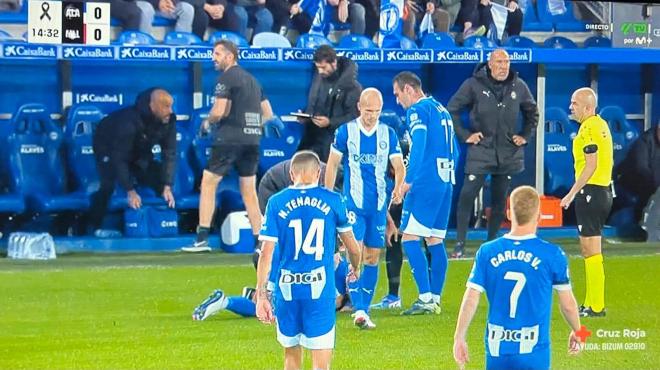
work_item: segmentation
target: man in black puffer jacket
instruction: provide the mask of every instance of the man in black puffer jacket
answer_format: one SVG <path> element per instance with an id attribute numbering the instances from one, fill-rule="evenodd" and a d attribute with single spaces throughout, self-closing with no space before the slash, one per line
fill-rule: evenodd
<path id="1" fill-rule="evenodd" d="M 493 51 L 487 64 L 479 65 L 471 78 L 465 81 L 447 105 L 447 110 L 451 113 L 456 134 L 460 140 L 468 144 L 468 149 L 465 167 L 465 177 L 459 198 L 457 213 L 457 243 L 453 256 L 461 258 L 473 202 L 484 183 L 487 175 L 491 175 L 491 198 L 492 206 L 490 219 L 488 225 L 488 240 L 494 239 L 503 220 L 507 193 L 512 175 L 522 172 L 524 168 L 524 147 L 531 138 L 538 123 L 538 110 L 534 99 L 527 85 L 515 72 L 510 70 L 510 61 L 507 52 L 501 48 Z M 470 129 L 466 128 L 461 121 L 461 113 L 465 108 L 470 108 Z M 522 131 L 518 131 L 516 126 L 520 112 L 523 117 Z"/>
<path id="2" fill-rule="evenodd" d="M 135 189 L 135 182 L 151 187 L 160 194 L 170 207 L 175 207 L 175 202 L 171 188 L 174 180 L 176 165 L 176 117 L 172 110 L 173 98 L 167 91 L 157 88 L 151 88 L 138 95 L 135 105 L 118 110 L 105 117 L 98 125 L 94 133 L 93 146 L 101 188 L 92 196 L 88 222 L 92 231 L 99 230 L 107 210 L 108 204 L 117 182 L 127 193 L 127 202 L 130 207 L 136 209 L 141 207 L 141 199 Z M 161 150 L 161 161 L 156 161 L 152 149 L 158 144 Z"/>
<path id="3" fill-rule="evenodd" d="M 357 65 L 350 59 L 343 57 L 337 57 L 335 50 L 331 46 L 323 45 L 314 52 L 314 63 L 317 71 L 312 82 L 308 97 L 308 102 L 305 113 L 312 115 L 312 119 L 301 119 L 301 123 L 305 123 L 305 130 L 298 150 L 310 150 L 315 152 L 323 162 L 327 162 L 331 143 L 334 138 L 334 133 L 337 127 L 358 117 L 357 103 L 362 90 L 361 86 L 357 80 Z"/>

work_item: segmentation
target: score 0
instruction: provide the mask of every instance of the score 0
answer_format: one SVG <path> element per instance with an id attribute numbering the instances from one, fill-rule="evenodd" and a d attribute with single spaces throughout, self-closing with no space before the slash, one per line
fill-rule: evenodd
<path id="1" fill-rule="evenodd" d="M 110 45 L 110 3 L 85 2 L 84 16 L 85 32 L 85 44 L 90 45 Z"/>

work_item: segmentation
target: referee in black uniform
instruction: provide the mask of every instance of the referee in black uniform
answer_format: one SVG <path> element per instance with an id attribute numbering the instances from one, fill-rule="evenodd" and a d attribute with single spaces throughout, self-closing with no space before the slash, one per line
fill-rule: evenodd
<path id="1" fill-rule="evenodd" d="M 261 227 L 262 219 L 256 191 L 256 176 L 260 151 L 260 143 L 262 135 L 262 123 L 273 117 L 272 109 L 269 102 L 264 95 L 261 85 L 251 74 L 238 65 L 238 50 L 235 44 L 227 40 L 220 40 L 214 45 L 213 59 L 216 69 L 222 71 L 215 88 L 215 102 L 202 129 L 208 129 L 209 125 L 213 125 L 214 141 L 210 157 L 202 178 L 200 195 L 199 218 L 196 240 L 193 245 L 182 248 L 185 252 L 197 252 L 210 251 L 208 237 L 214 212 L 217 185 L 232 167 L 236 168 L 239 175 L 240 192 L 247 211 L 255 240 Z"/>

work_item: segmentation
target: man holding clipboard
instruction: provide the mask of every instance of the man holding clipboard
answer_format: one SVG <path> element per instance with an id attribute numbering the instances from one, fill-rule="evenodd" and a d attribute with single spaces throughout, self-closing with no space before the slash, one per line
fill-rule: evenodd
<path id="1" fill-rule="evenodd" d="M 306 127 L 298 150 L 310 150 L 318 154 L 322 162 L 326 162 L 328 158 L 330 145 L 334 137 L 335 130 L 341 125 L 354 119 L 359 115 L 357 105 L 362 88 L 357 79 L 357 65 L 351 60 L 345 57 L 338 57 L 332 47 L 323 44 L 315 51 L 313 60 L 316 70 L 308 96 L 308 105 L 304 112 L 295 112 L 290 114 L 298 117 L 298 121 Z"/>

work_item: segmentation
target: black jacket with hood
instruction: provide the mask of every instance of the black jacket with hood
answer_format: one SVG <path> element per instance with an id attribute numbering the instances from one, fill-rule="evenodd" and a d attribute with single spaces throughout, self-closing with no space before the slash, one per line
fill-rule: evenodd
<path id="1" fill-rule="evenodd" d="M 512 135 L 522 136 L 529 142 L 537 126 L 539 114 L 535 101 L 526 83 L 518 77 L 518 73 L 511 69 L 509 75 L 505 81 L 499 82 L 491 78 L 489 67 L 485 63 L 477 66 L 472 76 L 464 82 L 448 103 L 447 108 L 452 117 L 456 134 L 463 143 L 472 133 L 479 132 L 483 133 L 483 138 L 477 145 L 468 145 L 468 150 L 465 169 L 465 174 L 503 174 L 510 175 L 522 172 L 524 168 L 524 146 L 518 147 L 513 142 Z M 468 129 L 462 124 L 461 113 L 466 108 L 470 108 L 470 128 Z M 517 132 L 516 128 L 520 111 L 522 113 L 523 123 L 521 132 Z"/>
<path id="2" fill-rule="evenodd" d="M 146 170 L 154 159 L 152 149 L 157 143 L 161 149 L 162 172 L 161 177 L 163 185 L 173 185 L 176 168 L 176 114 L 171 114 L 168 122 L 164 123 L 155 117 L 149 106 L 151 94 L 155 88 L 151 88 L 139 94 L 134 105 L 121 109 L 110 114 L 100 121 L 95 131 L 93 141 L 94 152 L 98 161 L 111 161 L 116 172 L 117 180 L 124 190 L 128 191 L 134 188 L 131 171 L 136 170 Z"/>
<path id="3" fill-rule="evenodd" d="M 334 137 L 334 133 L 337 127 L 354 119 L 359 116 L 357 105 L 362 88 L 357 79 L 357 65 L 351 59 L 339 56 L 337 60 L 337 70 L 327 78 L 323 78 L 316 71 L 314 76 L 308 97 L 308 103 L 305 112 L 312 115 L 329 117 L 330 123 L 328 127 L 322 128 L 315 125 L 310 121 L 305 125 L 305 130 L 299 148 L 311 150 L 317 153 L 322 161 L 326 162 L 329 155 L 329 147 Z"/>

